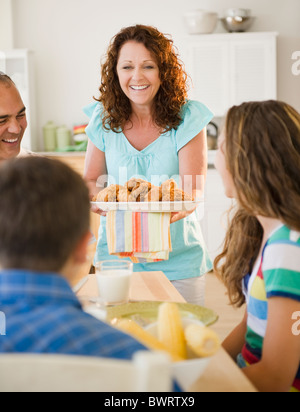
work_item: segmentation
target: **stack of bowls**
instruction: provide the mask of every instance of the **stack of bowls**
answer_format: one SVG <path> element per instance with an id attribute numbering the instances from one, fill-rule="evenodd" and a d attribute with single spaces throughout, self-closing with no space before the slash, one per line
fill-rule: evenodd
<path id="1" fill-rule="evenodd" d="M 251 10 L 249 9 L 231 8 L 232 9 L 228 9 L 225 13 L 225 17 L 220 19 L 225 29 L 229 32 L 244 32 L 250 29 L 255 19 L 255 18 L 251 16 Z"/>

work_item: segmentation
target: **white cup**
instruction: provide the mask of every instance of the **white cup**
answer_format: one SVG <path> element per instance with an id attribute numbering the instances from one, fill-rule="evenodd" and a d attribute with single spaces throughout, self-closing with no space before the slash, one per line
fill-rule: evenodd
<path id="1" fill-rule="evenodd" d="M 100 297 L 104 304 L 108 306 L 118 305 L 126 303 L 129 301 L 129 296 L 132 273 L 133 273 L 133 264 L 128 261 L 115 260 L 106 261 L 98 262 L 95 267 L 96 269 L 96 276 L 98 284 Z"/>

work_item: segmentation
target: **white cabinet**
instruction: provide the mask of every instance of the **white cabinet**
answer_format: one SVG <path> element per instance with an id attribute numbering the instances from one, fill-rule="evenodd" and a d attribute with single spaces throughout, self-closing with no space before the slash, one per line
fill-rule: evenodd
<path id="1" fill-rule="evenodd" d="M 211 258 L 214 260 L 217 255 L 221 252 L 227 228 L 228 216 L 228 212 L 234 204 L 234 201 L 226 197 L 222 180 L 217 170 L 210 168 L 208 172 L 206 184 L 205 194 L 204 217 L 201 222 L 202 229 L 204 238 Z"/>
<path id="2" fill-rule="evenodd" d="M 277 33 L 229 33 L 227 34 L 217 34 L 198 36 L 190 36 L 183 49 L 183 55 L 186 62 L 186 68 L 192 80 L 192 85 L 189 98 L 201 101 L 213 111 L 216 117 L 223 117 L 231 106 L 240 104 L 245 101 L 277 99 L 277 54 L 276 50 L 277 42 Z"/>
<path id="3" fill-rule="evenodd" d="M 38 149 L 36 137 L 36 116 L 35 101 L 34 78 L 33 55 L 29 50 L 20 50 L 16 49 L 9 51 L 0 51 L 0 71 L 4 72 L 10 76 L 16 85 L 19 91 L 25 106 L 27 114 L 28 126 L 23 138 L 22 146 L 26 149 L 34 151 Z"/>
<path id="4" fill-rule="evenodd" d="M 1 9 L 0 16 L 0 49 L 9 49 L 13 48 L 13 8 L 12 1 L 14 0 L 0 0 L 0 11 Z"/>

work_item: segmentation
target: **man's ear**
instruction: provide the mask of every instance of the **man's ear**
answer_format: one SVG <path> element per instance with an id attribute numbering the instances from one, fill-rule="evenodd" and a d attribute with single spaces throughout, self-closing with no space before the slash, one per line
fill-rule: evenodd
<path id="1" fill-rule="evenodd" d="M 88 245 L 92 238 L 92 234 L 89 230 L 86 234 L 84 234 L 78 243 L 75 250 L 73 254 L 73 258 L 76 264 L 82 264 L 86 263 L 87 259 Z"/>

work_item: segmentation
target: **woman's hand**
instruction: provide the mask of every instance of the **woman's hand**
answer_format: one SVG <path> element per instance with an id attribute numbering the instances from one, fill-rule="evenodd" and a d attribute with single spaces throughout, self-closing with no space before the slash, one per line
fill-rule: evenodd
<path id="1" fill-rule="evenodd" d="M 95 205 L 91 205 L 91 210 L 92 212 L 101 216 L 107 217 L 106 216 L 107 214 L 108 213 L 99 208 Z"/>
<path id="2" fill-rule="evenodd" d="M 191 215 L 197 208 L 196 206 L 194 209 L 190 211 L 186 211 L 176 212 L 171 213 L 171 224 L 181 220 Z"/>
<path id="3" fill-rule="evenodd" d="M 105 153 L 101 152 L 89 139 L 88 146 L 86 156 L 85 167 L 84 178 L 89 189 L 91 201 L 96 198 L 99 193 L 100 189 L 97 184 L 99 178 L 104 177 L 107 175 L 105 156 Z M 92 212 L 101 216 L 106 216 L 106 213 L 95 205 L 91 205 L 91 210 Z"/>

